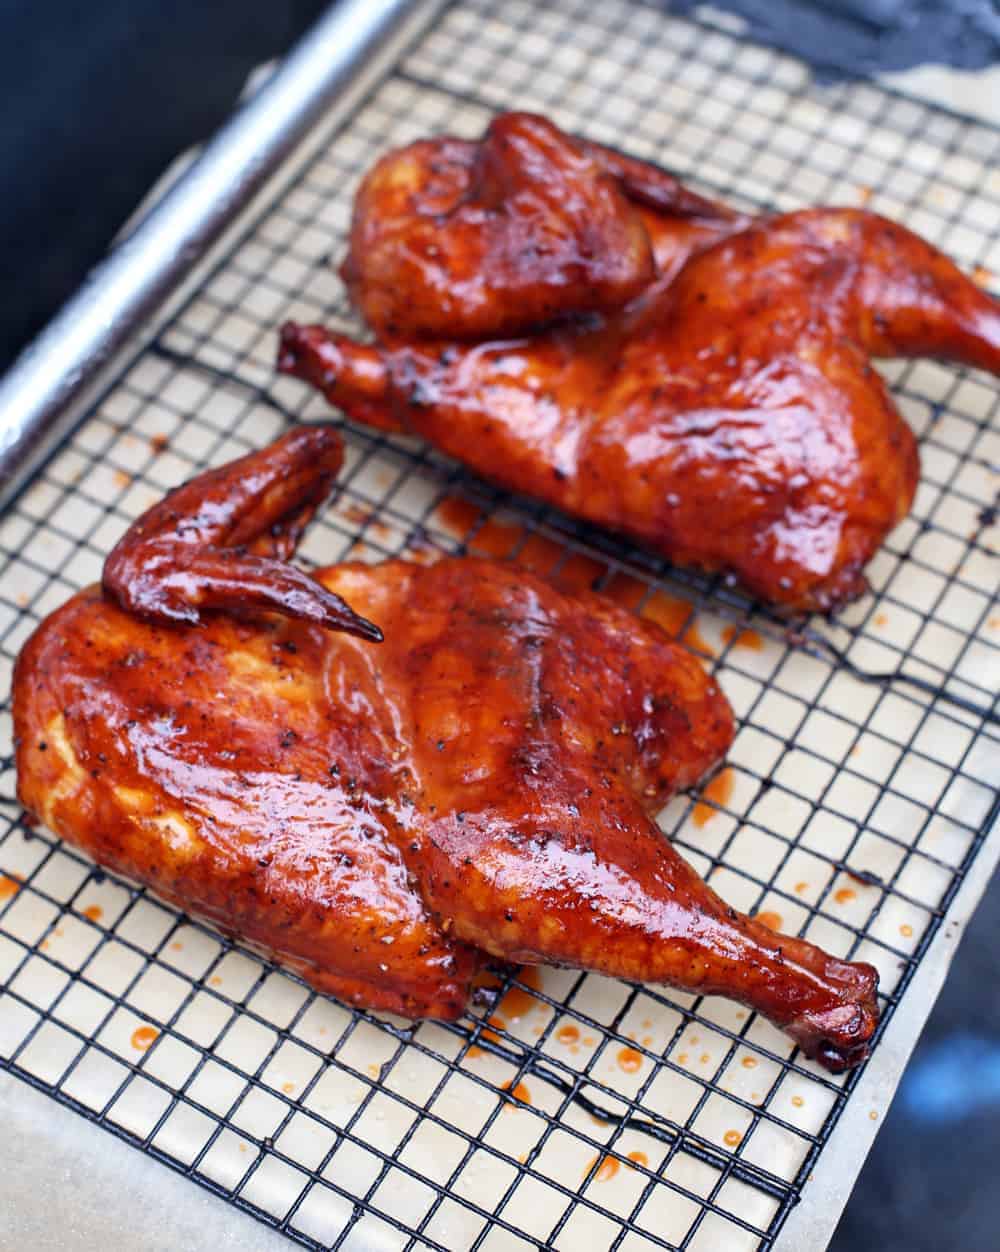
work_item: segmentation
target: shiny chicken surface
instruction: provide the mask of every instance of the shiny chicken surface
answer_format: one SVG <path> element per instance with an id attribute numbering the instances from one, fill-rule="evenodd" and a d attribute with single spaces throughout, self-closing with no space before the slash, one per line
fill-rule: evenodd
<path id="1" fill-rule="evenodd" d="M 887 219 L 855 209 L 816 209 L 750 219 L 699 199 L 655 168 L 570 138 L 526 114 L 496 121 L 478 146 L 447 139 L 423 142 L 383 158 L 359 192 L 346 271 L 355 300 L 379 337 L 369 346 L 316 326 L 285 326 L 278 367 L 311 383 L 357 421 L 420 434 L 487 477 L 587 520 L 628 534 L 678 563 L 726 572 L 762 599 L 794 609 L 833 609 L 865 590 L 864 567 L 911 504 L 919 474 L 915 441 L 869 358 L 932 355 L 1000 373 L 1000 306 L 927 242 Z M 508 181 L 493 180 L 489 215 L 480 208 L 476 169 L 507 160 Z M 520 211 L 534 197 L 548 196 L 546 214 Z M 653 257 L 653 275 L 644 279 L 643 233 Z M 613 271 L 629 280 L 602 286 L 599 277 Z"/>
<path id="2" fill-rule="evenodd" d="M 354 1003 L 415 1016 L 457 1017 L 467 1005 L 473 977 L 487 955 L 524 963 L 549 962 L 737 998 L 787 1030 L 808 1054 L 835 1071 L 862 1060 L 877 1019 L 875 970 L 833 958 L 803 940 L 780 935 L 727 907 L 673 850 L 652 817 L 673 792 L 695 784 L 725 753 L 734 732 L 729 704 L 695 659 L 653 625 L 595 594 L 568 596 L 515 566 L 449 558 L 429 567 L 396 560 L 377 566 L 344 563 L 307 576 L 282 563 L 341 460 L 340 440 L 326 427 L 309 427 L 180 489 L 135 524 L 106 563 L 103 588 L 85 589 L 40 625 L 19 656 L 13 685 L 18 784 L 23 805 L 100 861 L 277 957 L 317 987 Z"/>

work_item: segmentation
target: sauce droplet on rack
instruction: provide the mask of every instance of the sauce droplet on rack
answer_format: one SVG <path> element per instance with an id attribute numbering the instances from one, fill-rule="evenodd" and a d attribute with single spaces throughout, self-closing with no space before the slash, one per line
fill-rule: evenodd
<path id="1" fill-rule="evenodd" d="M 782 916 L 776 912 L 772 911 L 764 911 L 755 915 L 754 920 L 773 931 L 780 931 L 783 923 Z"/>
<path id="2" fill-rule="evenodd" d="M 640 616 L 653 621 L 673 638 L 683 638 L 683 642 L 693 650 L 709 657 L 715 657 L 715 650 L 702 636 L 694 619 L 694 608 L 688 601 L 670 596 L 660 591 L 650 592 L 648 585 L 629 575 L 619 573 L 612 578 L 603 590 L 605 594 L 624 606 L 639 612 Z"/>
<path id="3" fill-rule="evenodd" d="M 521 987 L 513 986 L 508 990 L 499 1007 L 507 1019 L 515 1021 L 529 1012 L 542 1006 L 542 1002 Z M 522 967 L 517 976 L 519 982 L 531 990 L 539 990 L 541 985 L 541 972 L 538 966 Z"/>
<path id="4" fill-rule="evenodd" d="M 913 929 L 911 925 L 903 922 L 899 929 L 901 935 L 906 938 L 912 937 L 913 933 Z"/>
<path id="5" fill-rule="evenodd" d="M 877 1121 L 879 1115 L 876 1110 L 871 1110 L 869 1114 L 869 1118 L 873 1121 Z"/>
<path id="6" fill-rule="evenodd" d="M 567 1046 L 577 1043 L 580 1037 L 579 1029 L 576 1025 L 569 1023 L 560 1027 L 556 1033 L 556 1038 L 559 1043 Z"/>
<path id="7" fill-rule="evenodd" d="M 647 1154 L 639 1149 L 628 1153 L 628 1160 L 643 1167 L 648 1167 L 649 1162 Z"/>
<path id="8" fill-rule="evenodd" d="M 628 1073 L 635 1073 L 641 1068 L 643 1060 L 641 1053 L 634 1049 L 630 1048 L 623 1048 L 618 1052 L 617 1061 L 619 1068 Z"/>
<path id="9" fill-rule="evenodd" d="M 719 810 L 705 801 L 710 800 L 721 806 L 728 804 L 731 798 L 734 786 L 735 776 L 731 767 L 726 767 L 715 776 L 702 791 L 704 799 L 695 804 L 692 816 L 695 825 L 700 828 L 716 816 Z"/>
<path id="10" fill-rule="evenodd" d="M 93 922 L 99 922 L 103 915 L 103 910 L 101 906 L 96 904 L 92 904 L 83 909 L 83 915 Z"/>
<path id="11" fill-rule="evenodd" d="M 995 275 L 986 267 L 978 263 L 972 270 L 972 277 L 974 282 L 981 287 L 990 287 L 994 281 Z"/>
<path id="12" fill-rule="evenodd" d="M 515 1082 L 511 1080 L 503 1085 L 501 1089 L 508 1092 L 516 1100 L 526 1105 L 531 1105 L 532 1103 L 529 1090 L 523 1082 Z"/>
<path id="13" fill-rule="evenodd" d="M 758 1064 L 757 1058 L 748 1055 L 743 1057 L 742 1062 L 743 1067 L 749 1069 L 755 1068 Z"/>
<path id="14" fill-rule="evenodd" d="M 500 1030 L 506 1031 L 508 1029 L 506 1021 L 496 1013 L 487 1017 L 486 1021 L 489 1024 L 481 1030 L 481 1037 L 492 1042 L 501 1042 L 501 1036 L 495 1033 Z"/>
<path id="15" fill-rule="evenodd" d="M 159 1035 L 159 1030 L 147 1025 L 138 1028 L 132 1033 L 130 1042 L 132 1047 L 137 1050 L 143 1052 L 149 1048 Z"/>
<path id="16" fill-rule="evenodd" d="M 834 895 L 835 901 L 839 904 L 844 904 L 848 903 L 856 898 L 856 892 L 850 888 L 845 887 L 837 890 Z"/>
<path id="17" fill-rule="evenodd" d="M 791 1102 L 793 1106 L 798 1107 L 803 1107 L 804 1103 L 804 1098 L 800 1095 L 793 1095 L 791 1098 Z"/>
<path id="18" fill-rule="evenodd" d="M 802 881 L 795 884 L 795 892 L 800 895 L 807 891 L 809 887 L 809 883 L 805 881 Z"/>
<path id="19" fill-rule="evenodd" d="M 726 1131 L 723 1137 L 724 1142 L 727 1146 L 734 1147 L 740 1144 L 742 1136 L 737 1130 L 731 1129 Z"/>
<path id="20" fill-rule="evenodd" d="M 755 651 L 762 651 L 764 646 L 763 637 L 755 630 L 751 628 L 738 629 L 731 625 L 724 628 L 722 632 L 722 640 L 727 643 L 732 642 L 734 647 Z"/>
<path id="21" fill-rule="evenodd" d="M 295 1083 L 287 1081 L 282 1084 L 282 1091 L 286 1094 L 292 1094 L 295 1089 Z"/>
<path id="22" fill-rule="evenodd" d="M 564 591 L 591 590 L 607 571 L 603 564 L 582 554 L 567 551 L 563 545 L 543 535 L 531 532 L 521 525 L 503 522 L 484 515 L 476 505 L 458 497 L 447 497 L 435 510 L 435 520 L 467 542 L 473 552 L 501 559 L 510 557 L 519 565 L 548 579 Z"/>
<path id="23" fill-rule="evenodd" d="M 604 1156 L 600 1161 L 592 1181 L 601 1182 L 608 1181 L 618 1173 L 619 1163 L 614 1157 Z M 598 1162 L 599 1158 L 595 1156 L 588 1164 L 584 1172 L 584 1177 L 587 1177 Z"/>
<path id="24" fill-rule="evenodd" d="M 21 889 L 22 883 L 18 880 L 10 876 L 0 874 L 0 900 L 6 899 L 12 897 Z"/>

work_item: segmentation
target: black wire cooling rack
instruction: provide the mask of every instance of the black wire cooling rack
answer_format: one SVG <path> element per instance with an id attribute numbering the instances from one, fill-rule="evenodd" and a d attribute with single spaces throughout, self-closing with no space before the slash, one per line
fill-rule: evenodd
<path id="1" fill-rule="evenodd" d="M 7 800 L 0 844 L 0 1065 L 306 1246 L 360 1249 L 770 1248 L 856 1085 L 806 1063 L 781 1034 L 735 1005 L 563 971 L 500 976 L 495 1005 L 454 1024 L 410 1024 L 349 1010 L 94 866 L 29 821 Z M 276 328 L 285 317 L 352 325 L 336 270 L 357 178 L 381 150 L 431 132 L 480 133 L 492 110 L 513 107 L 544 111 L 562 126 L 665 164 L 705 190 L 751 209 L 859 202 L 905 220 L 987 281 L 1000 269 L 1000 131 L 864 83 L 815 88 L 799 62 L 646 4 L 467 0 L 447 7 L 268 206 L 152 342 L 129 364 L 0 523 L 0 653 L 5 673 L 35 624 L 98 573 L 105 553 L 134 517 L 181 479 L 272 439 L 289 421 L 326 415 L 318 399 L 272 371 Z M 919 435 L 924 469 L 915 508 L 870 567 L 874 592 L 835 622 L 788 627 L 718 580 L 691 574 L 473 479 L 425 446 L 345 426 L 350 451 L 340 496 L 307 536 L 305 560 L 483 550 L 553 568 L 573 561 L 600 588 L 628 587 L 643 610 L 668 621 L 715 669 L 741 720 L 728 770 L 706 795 L 675 798 L 660 823 L 712 885 L 742 910 L 778 914 L 783 928 L 879 967 L 887 1022 L 996 817 L 1000 616 L 996 598 L 997 391 L 985 377 L 921 362 L 887 369 L 898 401 Z M 10 798 L 15 785 L 8 755 L 0 788 Z"/>

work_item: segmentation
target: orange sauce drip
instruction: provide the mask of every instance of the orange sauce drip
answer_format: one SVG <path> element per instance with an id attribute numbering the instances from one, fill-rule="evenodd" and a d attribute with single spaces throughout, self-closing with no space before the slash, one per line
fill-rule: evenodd
<path id="1" fill-rule="evenodd" d="M 180 941 L 176 941 L 170 944 L 171 950 L 176 951 L 183 951 L 183 945 Z"/>
<path id="2" fill-rule="evenodd" d="M 742 1139 L 742 1135 L 736 1130 L 731 1129 L 726 1131 L 723 1137 L 725 1144 L 732 1147 L 738 1146 Z"/>
<path id="3" fill-rule="evenodd" d="M 286 1094 L 291 1094 L 295 1089 L 295 1084 L 289 1081 L 282 1084 L 282 1091 Z"/>
<path id="4" fill-rule="evenodd" d="M 163 433 L 155 433 L 149 437 L 149 444 L 150 448 L 155 455 L 158 455 L 165 451 L 168 446 L 168 436 Z"/>
<path id="5" fill-rule="evenodd" d="M 619 1162 L 613 1157 L 604 1156 L 600 1161 L 595 1175 L 592 1181 L 602 1182 L 611 1180 L 619 1171 Z M 584 1177 L 588 1176 L 593 1168 L 598 1162 L 599 1158 L 595 1156 L 588 1164 L 585 1170 Z"/>
<path id="6" fill-rule="evenodd" d="M 498 558 L 507 558 L 516 553 L 516 563 L 537 574 L 551 576 L 554 583 L 564 590 L 579 591 L 591 589 L 606 572 L 606 566 L 582 554 L 568 553 L 561 544 L 539 533 L 530 533 L 522 526 L 483 517 L 481 510 L 469 501 L 455 497 L 447 497 L 436 509 L 437 520 L 463 540 L 482 521 L 469 542 L 475 552 Z"/>
<path id="7" fill-rule="evenodd" d="M 445 497 L 435 509 L 436 518 L 444 526 L 454 531 L 460 537 L 464 537 L 472 528 L 481 516 L 481 510 L 470 502 L 459 497 Z"/>
<path id="8" fill-rule="evenodd" d="M 222 985 L 222 978 L 216 975 L 211 977 L 209 981 L 210 985 L 214 987 L 218 987 Z"/>
<path id="9" fill-rule="evenodd" d="M 688 1053 L 680 1053 L 677 1058 L 679 1064 L 684 1065 L 688 1062 Z"/>
<path id="10" fill-rule="evenodd" d="M 699 1062 L 703 1064 L 708 1063 L 710 1059 L 710 1055 L 707 1053 L 703 1053 L 699 1058 Z"/>
<path id="11" fill-rule="evenodd" d="M 596 1042 L 595 1037 L 587 1035 L 583 1038 L 583 1042 L 585 1046 L 594 1046 Z"/>
<path id="12" fill-rule="evenodd" d="M 758 1064 L 757 1058 L 750 1056 L 745 1056 L 742 1060 L 743 1067 L 749 1069 L 755 1068 Z"/>
<path id="13" fill-rule="evenodd" d="M 804 1098 L 799 1095 L 793 1095 L 791 1098 L 791 1102 L 793 1106 L 798 1107 L 803 1107 L 804 1103 Z"/>
<path id="14" fill-rule="evenodd" d="M 705 798 L 723 806 L 729 803 L 734 788 L 735 776 L 731 767 L 726 767 L 711 780 L 704 789 L 702 794 Z M 718 809 L 703 801 L 698 801 L 693 811 L 693 820 L 696 826 L 700 828 L 717 815 Z"/>
<path id="15" fill-rule="evenodd" d="M 648 1167 L 649 1162 L 647 1154 L 640 1150 L 636 1150 L 628 1153 L 628 1160 L 643 1167 Z"/>
<path id="16" fill-rule="evenodd" d="M 507 1023 L 501 1016 L 493 1014 L 486 1018 L 488 1025 L 481 1030 L 481 1037 L 489 1041 L 496 1042 L 501 1042 L 501 1038 L 496 1032 L 499 1030 L 507 1030 Z"/>
<path id="17" fill-rule="evenodd" d="M 860 205 L 866 205 L 871 199 L 873 195 L 873 189 L 867 185 L 858 185 L 858 197 Z"/>
<path id="18" fill-rule="evenodd" d="M 900 926 L 900 933 L 903 937 L 907 938 L 911 937 L 913 933 L 913 929 L 911 925 L 905 923 Z"/>
<path id="19" fill-rule="evenodd" d="M 132 476 L 122 469 L 118 468 L 114 470 L 113 477 L 116 485 L 120 488 L 126 488 L 132 481 Z"/>
<path id="20" fill-rule="evenodd" d="M 566 1024 L 558 1029 L 556 1033 L 556 1038 L 559 1043 L 569 1046 L 578 1042 L 580 1037 L 580 1033 L 578 1027 L 573 1024 Z"/>
<path id="21" fill-rule="evenodd" d="M 532 1103 L 529 1090 L 523 1082 L 516 1083 L 512 1080 L 507 1083 L 503 1084 L 502 1090 L 507 1091 L 512 1095 L 514 1099 L 522 1103 L 530 1106 Z"/>
<path id="22" fill-rule="evenodd" d="M 783 923 L 781 915 L 773 911 L 765 911 L 755 915 L 754 920 L 773 931 L 780 931 Z"/>
<path id="23" fill-rule="evenodd" d="M 881 628 L 888 624 L 888 615 L 884 612 L 878 612 L 874 619 L 874 624 Z"/>
<path id="24" fill-rule="evenodd" d="M 542 1002 L 520 987 L 514 986 L 509 989 L 499 1006 L 507 1018 L 515 1021 L 532 1010 L 541 1007 Z M 535 965 L 522 968 L 517 976 L 519 981 L 532 990 L 540 990 L 541 980 L 540 968 Z"/>
<path id="25" fill-rule="evenodd" d="M 103 915 L 103 910 L 100 905 L 94 904 L 86 907 L 82 913 L 90 920 L 94 922 L 99 922 Z"/>
<path id="26" fill-rule="evenodd" d="M 0 875 L 0 900 L 9 898 L 13 896 L 21 889 L 22 883 L 18 880 L 12 877 L 5 875 Z"/>
<path id="27" fill-rule="evenodd" d="M 729 625 L 722 630 L 722 640 L 727 643 L 732 642 L 733 646 L 759 652 L 763 650 L 764 640 L 760 634 L 751 628 L 738 629 L 734 625 Z"/>
<path id="28" fill-rule="evenodd" d="M 800 895 L 809 889 L 809 882 L 804 881 L 795 884 L 795 892 Z"/>
<path id="29" fill-rule="evenodd" d="M 343 513 L 345 518 L 356 525 L 363 526 L 367 524 L 371 519 L 371 512 L 363 508 L 357 504 L 352 502 L 343 507 Z"/>
<path id="30" fill-rule="evenodd" d="M 132 1034 L 130 1042 L 132 1047 L 137 1050 L 143 1052 L 147 1050 L 158 1037 L 159 1031 L 151 1026 L 143 1026 L 136 1029 Z"/>
<path id="31" fill-rule="evenodd" d="M 878 1112 L 875 1110 L 871 1110 L 869 1114 L 870 1120 L 874 1121 L 878 1120 Z"/>
<path id="32" fill-rule="evenodd" d="M 634 1049 L 628 1048 L 624 1048 L 619 1051 L 617 1058 L 617 1062 L 620 1069 L 627 1073 L 635 1073 L 641 1068 L 643 1060 L 642 1055 Z"/>
<path id="33" fill-rule="evenodd" d="M 834 897 L 835 901 L 839 904 L 844 904 L 848 903 L 856 898 L 856 893 L 853 889 L 845 887 L 836 891 Z"/>
<path id="34" fill-rule="evenodd" d="M 695 651 L 711 657 L 715 655 L 715 650 L 701 635 L 693 619 L 694 609 L 690 602 L 655 591 L 646 600 L 639 611 L 641 616 L 656 623 L 669 635 L 674 638 L 683 637 L 683 642 Z M 645 583 L 626 574 L 616 574 L 604 589 L 604 593 L 626 607 L 636 610 L 649 590 Z"/>
<path id="35" fill-rule="evenodd" d="M 987 287 L 991 286 L 995 276 L 988 268 L 982 265 L 977 265 L 973 268 L 972 275 L 973 281 L 978 285 L 982 287 Z"/>

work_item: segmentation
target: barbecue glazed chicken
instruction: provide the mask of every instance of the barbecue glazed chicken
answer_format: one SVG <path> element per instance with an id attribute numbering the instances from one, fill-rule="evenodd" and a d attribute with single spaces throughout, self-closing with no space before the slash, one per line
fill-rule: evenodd
<path id="1" fill-rule="evenodd" d="M 809 1055 L 836 1071 L 863 1060 L 877 1020 L 875 969 L 835 959 L 803 940 L 782 936 L 727 907 L 674 851 L 652 818 L 672 792 L 694 785 L 724 755 L 734 733 L 730 705 L 696 660 L 655 626 L 596 594 L 569 596 L 514 565 L 448 558 L 428 567 L 402 561 L 332 566 L 310 578 L 280 564 L 342 458 L 340 440 L 325 426 L 295 430 L 265 450 L 194 480 L 133 525 L 105 566 L 104 586 L 85 589 L 43 622 L 20 654 L 13 683 L 18 785 L 24 806 L 101 862 L 272 954 L 317 987 L 353 1003 L 414 1016 L 456 1017 L 467 1005 L 473 977 L 488 955 L 522 963 L 549 962 L 737 998 L 784 1028 Z"/>
<path id="2" fill-rule="evenodd" d="M 638 540 L 678 563 L 725 572 L 762 599 L 795 610 L 831 610 L 866 590 L 863 568 L 911 504 L 919 474 L 915 441 L 869 358 L 932 355 L 1000 373 L 1000 306 L 930 245 L 892 221 L 853 209 L 819 209 L 748 219 L 693 197 L 655 169 L 569 138 L 536 117 L 513 114 L 494 122 L 478 146 L 447 139 L 419 143 L 383 158 L 359 190 L 345 271 L 353 297 L 378 336 L 371 346 L 313 325 L 284 327 L 278 368 L 310 382 L 352 418 L 385 428 L 418 433 L 485 476 Z M 642 236 L 654 261 L 650 276 Z M 485 175 L 500 164 L 508 176 Z"/>

